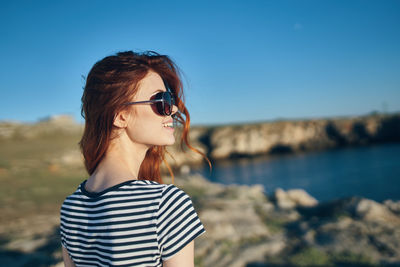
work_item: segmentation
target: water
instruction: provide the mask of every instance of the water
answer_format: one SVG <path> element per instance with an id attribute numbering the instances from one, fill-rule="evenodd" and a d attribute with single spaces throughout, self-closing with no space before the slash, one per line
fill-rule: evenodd
<path id="1" fill-rule="evenodd" d="M 400 200 L 400 144 L 386 144 L 364 147 L 348 148 L 294 155 L 279 156 L 268 158 L 237 160 L 213 165 L 213 171 L 210 176 L 208 167 L 197 171 L 212 181 L 225 184 L 245 184 L 249 185 L 258 184 L 264 185 L 266 192 L 270 194 L 279 187 L 285 190 L 297 188 L 301 188 L 320 201 L 324 201 L 351 196 L 360 196 L 379 201 L 383 201 L 387 199 Z"/>

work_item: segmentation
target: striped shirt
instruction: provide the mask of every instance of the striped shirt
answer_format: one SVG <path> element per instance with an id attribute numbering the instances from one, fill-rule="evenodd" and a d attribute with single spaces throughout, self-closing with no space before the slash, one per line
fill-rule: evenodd
<path id="1" fill-rule="evenodd" d="M 162 266 L 162 262 L 170 258 L 198 236 L 205 232 L 204 228 L 195 211 L 189 197 L 185 192 L 173 185 L 159 184 L 155 182 L 146 180 L 130 180 L 96 193 L 85 191 L 85 181 L 79 185 L 78 189 L 71 195 L 66 198 L 61 207 L 61 225 L 60 229 L 62 245 L 66 248 L 71 258 L 77 266 Z"/>

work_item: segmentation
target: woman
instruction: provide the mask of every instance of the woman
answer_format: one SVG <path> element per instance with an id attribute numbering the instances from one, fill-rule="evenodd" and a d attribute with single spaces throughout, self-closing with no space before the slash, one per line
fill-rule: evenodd
<path id="1" fill-rule="evenodd" d="M 193 240 L 205 231 L 187 195 L 175 186 L 163 184 L 160 175 L 160 165 L 164 160 L 165 146 L 175 144 L 173 121 L 183 125 L 182 142 L 195 151 L 199 152 L 188 144 L 189 114 L 183 102 L 182 85 L 175 64 L 166 56 L 151 52 L 139 54 L 129 51 L 106 57 L 94 65 L 88 75 L 82 98 L 82 115 L 85 119 L 85 128 L 80 144 L 89 178 L 80 184 L 77 190 L 65 200 L 61 208 L 61 237 L 64 262 L 67 266 L 193 266 L 194 250 Z"/>

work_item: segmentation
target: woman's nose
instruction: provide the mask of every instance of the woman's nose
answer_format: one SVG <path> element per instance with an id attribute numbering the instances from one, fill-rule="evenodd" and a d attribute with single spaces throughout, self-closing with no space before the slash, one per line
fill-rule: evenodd
<path id="1" fill-rule="evenodd" d="M 171 115 L 173 115 L 178 111 L 178 107 L 175 105 L 172 106 L 172 111 Z"/>

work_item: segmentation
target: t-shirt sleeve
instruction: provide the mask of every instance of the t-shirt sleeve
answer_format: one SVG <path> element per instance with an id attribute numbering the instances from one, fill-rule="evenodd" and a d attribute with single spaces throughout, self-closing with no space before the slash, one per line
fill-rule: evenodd
<path id="1" fill-rule="evenodd" d="M 63 206 L 62 205 L 60 212 L 60 233 L 59 231 L 62 246 L 66 248 L 67 248 L 66 235 L 64 228 L 64 219 L 65 219 L 63 214 L 62 213 Z"/>
<path id="2" fill-rule="evenodd" d="M 64 248 L 67 248 L 67 246 L 64 233 L 63 230 L 60 230 L 61 243 Z"/>
<path id="3" fill-rule="evenodd" d="M 188 195 L 182 190 L 173 185 L 168 185 L 163 192 L 161 197 L 157 219 L 157 229 L 158 239 L 162 260 L 166 260 L 170 258 L 198 236 L 205 232 L 205 230 L 197 214 L 194 209 L 192 202 Z"/>

